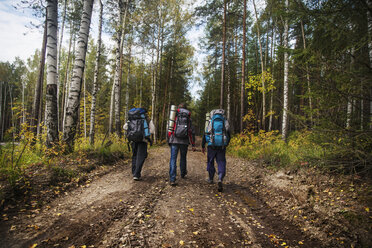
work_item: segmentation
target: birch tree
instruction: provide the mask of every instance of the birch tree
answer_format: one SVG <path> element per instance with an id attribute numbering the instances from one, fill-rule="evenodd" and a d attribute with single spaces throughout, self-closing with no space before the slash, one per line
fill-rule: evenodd
<path id="1" fill-rule="evenodd" d="M 256 7 L 255 0 L 253 0 L 254 11 L 255 13 L 257 30 L 257 34 L 259 45 L 260 52 L 261 72 L 262 92 L 262 129 L 266 130 L 265 129 L 265 125 L 266 109 L 266 96 L 265 92 L 266 88 L 265 83 L 265 79 L 264 72 L 265 72 L 263 56 L 262 45 L 260 34 L 259 22 Z"/>
<path id="2" fill-rule="evenodd" d="M 91 145 L 94 145 L 95 131 L 95 118 L 96 106 L 98 87 L 98 81 L 99 73 L 100 61 L 102 42 L 101 33 L 102 35 L 103 15 L 103 5 L 101 0 L 98 1 L 98 2 L 100 6 L 99 23 L 98 28 L 97 49 L 96 61 L 95 65 L 94 78 L 93 84 L 92 101 L 91 107 L 90 124 L 90 130 L 89 134 L 90 142 Z"/>
<path id="3" fill-rule="evenodd" d="M 288 19 L 288 15 L 285 19 L 284 24 L 284 50 L 285 48 L 284 55 L 284 78 L 283 83 L 284 81 L 283 98 L 283 107 L 282 128 L 282 140 L 286 140 L 287 136 L 287 132 L 288 126 L 287 128 L 288 121 L 287 117 L 288 113 L 288 93 L 289 95 L 288 88 L 288 71 L 289 67 L 288 54 L 287 48 L 288 50 L 288 34 L 289 30 Z M 285 5 L 286 13 L 288 13 L 288 7 L 289 5 L 288 0 L 285 0 Z"/>
<path id="4" fill-rule="evenodd" d="M 66 108 L 66 118 L 64 128 L 64 140 L 68 145 L 70 150 L 74 149 L 73 148 L 73 144 L 78 122 L 78 113 L 80 102 L 81 88 L 81 84 L 84 71 L 85 64 L 85 60 L 87 49 L 87 44 L 89 35 L 89 31 L 91 20 L 93 4 L 93 0 L 85 0 L 84 2 L 81 22 L 77 44 L 76 55 L 71 83 L 68 100 Z"/>
<path id="5" fill-rule="evenodd" d="M 51 147 L 54 143 L 58 141 L 58 120 L 57 97 L 57 46 L 58 40 L 57 36 L 58 18 L 58 0 L 47 0 L 47 22 L 48 26 L 47 31 L 47 77 L 46 100 L 46 114 L 45 119 L 46 123 L 47 131 L 46 143 L 47 147 Z"/>

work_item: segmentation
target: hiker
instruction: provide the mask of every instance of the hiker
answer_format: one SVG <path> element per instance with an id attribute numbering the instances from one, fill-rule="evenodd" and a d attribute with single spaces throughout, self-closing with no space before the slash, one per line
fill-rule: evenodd
<path id="1" fill-rule="evenodd" d="M 155 127 L 152 121 L 148 122 L 147 110 L 143 108 L 132 108 L 128 113 L 128 120 L 123 127 L 126 132 L 128 141 L 130 144 L 132 149 L 132 168 L 133 180 L 137 181 L 141 179 L 141 173 L 144 162 L 147 157 L 147 146 L 149 142 L 152 146 L 151 134 L 154 134 Z M 129 148 L 129 143 L 128 144 L 128 150 Z"/>
<path id="2" fill-rule="evenodd" d="M 170 178 L 170 185 L 173 186 L 177 185 L 176 181 L 177 167 L 177 159 L 178 151 L 180 151 L 180 170 L 181 178 L 185 178 L 187 174 L 187 164 L 186 157 L 188 149 L 188 145 L 191 144 L 192 146 L 192 150 L 195 151 L 195 146 L 193 130 L 191 116 L 191 111 L 187 110 L 185 104 L 181 103 L 176 111 L 174 123 L 173 130 L 169 131 L 168 129 L 168 145 L 169 143 L 171 153 L 169 174 Z"/>
<path id="3" fill-rule="evenodd" d="M 206 122 L 205 133 L 202 140 L 202 151 L 205 155 L 205 144 L 207 144 L 207 169 L 209 177 L 207 178 L 208 183 L 213 184 L 214 182 L 214 177 L 216 170 L 214 164 L 214 160 L 215 158 L 218 165 L 218 191 L 221 192 L 223 191 L 223 180 L 225 176 L 226 172 L 226 147 L 228 146 L 230 139 L 230 130 L 229 123 L 225 115 L 225 111 L 222 109 L 216 109 L 211 111 L 209 115 L 207 113 L 207 118 Z"/>

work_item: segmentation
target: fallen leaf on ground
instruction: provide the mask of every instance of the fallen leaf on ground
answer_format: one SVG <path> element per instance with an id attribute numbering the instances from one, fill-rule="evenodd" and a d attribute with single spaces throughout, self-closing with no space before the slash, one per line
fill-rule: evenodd
<path id="1" fill-rule="evenodd" d="M 184 245 L 184 241 L 180 240 L 182 241 L 179 242 L 182 247 Z"/>
<path id="2" fill-rule="evenodd" d="M 37 244 L 32 244 L 34 245 L 29 246 L 29 248 L 33 248 L 37 247 Z"/>

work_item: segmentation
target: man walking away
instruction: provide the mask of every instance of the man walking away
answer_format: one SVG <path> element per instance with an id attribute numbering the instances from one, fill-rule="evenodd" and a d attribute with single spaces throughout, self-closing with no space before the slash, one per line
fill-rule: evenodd
<path id="1" fill-rule="evenodd" d="M 152 121 L 148 122 L 147 110 L 143 108 L 132 108 L 128 113 L 128 120 L 124 126 L 124 130 L 126 131 L 128 142 L 130 142 L 132 150 L 132 168 L 133 180 L 137 181 L 141 179 L 141 175 L 142 167 L 147 156 L 147 146 L 149 142 L 152 146 L 151 134 L 153 134 L 155 129 L 154 125 Z"/>
<path id="2" fill-rule="evenodd" d="M 178 151 L 180 151 L 180 170 L 181 178 L 185 178 L 187 174 L 187 163 L 186 158 L 188 149 L 188 145 L 191 144 L 194 152 L 195 148 L 194 136 L 192 130 L 191 112 L 185 108 L 185 104 L 179 104 L 176 114 L 176 117 L 174 125 L 173 130 L 168 132 L 168 143 L 170 147 L 171 154 L 169 175 L 170 177 L 170 185 L 173 186 L 177 185 L 176 181 L 177 167 L 177 159 Z"/>
<path id="3" fill-rule="evenodd" d="M 205 155 L 205 144 L 208 143 L 207 152 L 207 169 L 209 176 L 208 183 L 212 184 L 216 170 L 214 164 L 214 160 L 215 158 L 218 165 L 218 191 L 221 192 L 223 191 L 223 180 L 226 174 L 226 147 L 228 146 L 230 139 L 230 130 L 229 123 L 225 116 L 225 111 L 222 109 L 215 109 L 210 112 L 210 119 L 203 136 L 202 145 L 202 151 Z"/>

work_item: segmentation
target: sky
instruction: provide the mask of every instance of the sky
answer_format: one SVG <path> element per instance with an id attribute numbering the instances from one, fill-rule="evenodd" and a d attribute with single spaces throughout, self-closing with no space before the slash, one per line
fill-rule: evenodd
<path id="1" fill-rule="evenodd" d="M 40 22 L 29 13 L 23 13 L 13 8 L 12 5 L 20 1 L 17 0 L 0 0 L 0 62 L 14 62 L 15 57 L 19 57 L 23 60 L 25 60 L 32 55 L 33 55 L 36 49 L 41 47 L 42 34 L 42 30 L 32 30 L 26 27 L 31 22 L 38 24 Z"/>

